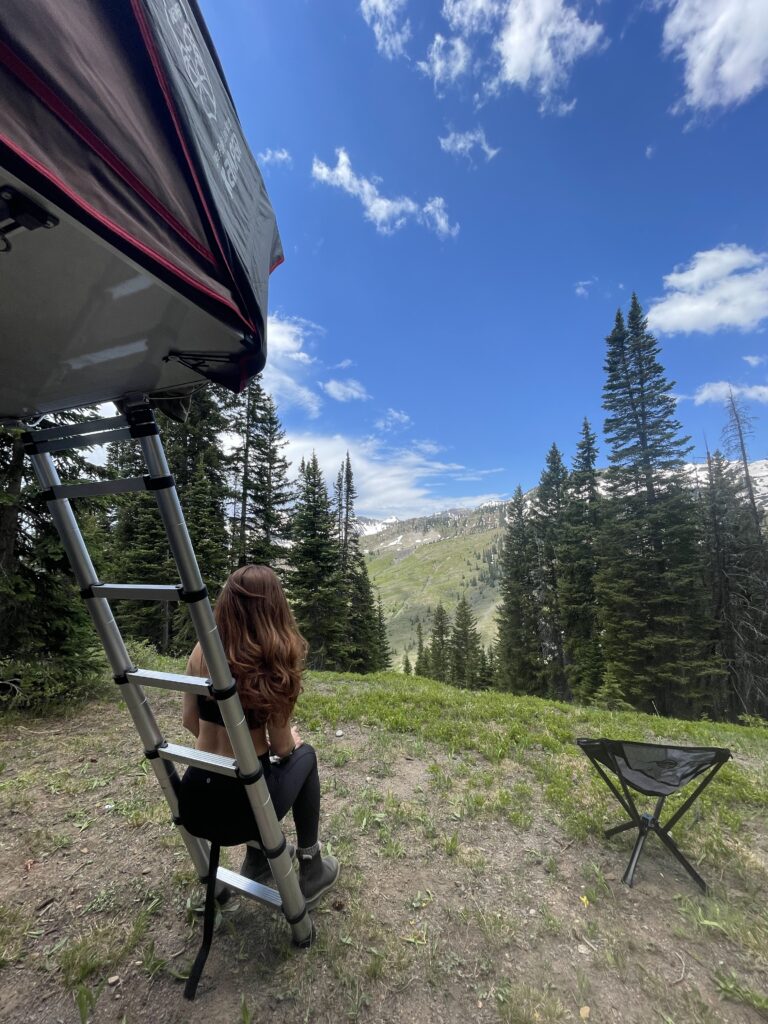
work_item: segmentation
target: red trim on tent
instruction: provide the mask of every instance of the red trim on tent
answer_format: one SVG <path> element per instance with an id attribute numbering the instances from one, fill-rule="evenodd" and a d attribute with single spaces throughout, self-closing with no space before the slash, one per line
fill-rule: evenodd
<path id="1" fill-rule="evenodd" d="M 270 274 L 281 265 L 283 264 L 285 259 L 283 255 L 281 255 L 269 268 L 269 272 Z"/>
<path id="2" fill-rule="evenodd" d="M 105 144 L 91 129 L 87 127 L 53 90 L 13 53 L 5 43 L 0 42 L 0 58 L 13 74 L 18 78 L 76 134 L 131 188 L 175 231 L 197 252 L 212 264 L 216 262 L 212 253 L 197 239 L 163 205 L 144 184 Z"/>
<path id="3" fill-rule="evenodd" d="M 220 295 L 173 263 L 166 257 L 146 245 L 96 209 L 74 191 L 56 175 L 0 132 L 0 143 L 4 144 L 18 156 L 58 188 L 87 213 L 132 246 L 136 248 L 183 281 L 217 302 L 232 310 L 249 331 L 253 331 L 253 327 L 245 318 L 236 303 Z"/>
<path id="4" fill-rule="evenodd" d="M 151 31 L 141 6 L 141 0 L 131 0 L 131 5 L 162 91 L 172 119 L 201 203 L 224 264 L 229 273 L 233 285 L 239 293 L 235 276 L 230 265 L 216 229 L 215 223 L 211 214 L 183 133 L 176 108 L 173 102 L 171 90 L 164 72 Z M 254 325 L 250 325 L 252 331 L 259 333 Z M 243 302 L 243 308 L 247 310 L 247 304 Z"/>

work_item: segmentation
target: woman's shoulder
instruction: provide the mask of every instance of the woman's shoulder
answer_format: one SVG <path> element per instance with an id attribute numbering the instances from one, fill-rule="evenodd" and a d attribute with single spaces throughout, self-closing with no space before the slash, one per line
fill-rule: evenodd
<path id="1" fill-rule="evenodd" d="M 202 676 L 207 675 L 205 663 L 201 647 L 199 643 L 197 643 L 190 655 L 187 664 L 187 673 L 193 675 Z"/>

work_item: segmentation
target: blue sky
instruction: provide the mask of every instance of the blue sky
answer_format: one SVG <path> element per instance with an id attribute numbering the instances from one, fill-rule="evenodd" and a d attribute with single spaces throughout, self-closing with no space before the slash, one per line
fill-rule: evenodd
<path id="1" fill-rule="evenodd" d="M 228 77 L 249 143 L 260 161 L 280 227 L 287 260 L 270 279 L 270 357 L 265 377 L 289 437 L 294 462 L 315 449 L 330 480 L 347 449 L 351 454 L 361 514 L 404 517 L 511 495 L 516 485 L 534 486 L 553 440 L 570 461 L 585 414 L 601 433 L 604 342 L 617 309 L 636 290 L 662 346 L 662 360 L 680 396 L 679 416 L 701 457 L 705 438 L 716 447 L 724 421 L 723 395 L 729 383 L 758 419 L 752 457 L 768 457 L 768 285 L 768 4 L 763 0 L 602 0 L 203 0 L 202 7 Z"/>

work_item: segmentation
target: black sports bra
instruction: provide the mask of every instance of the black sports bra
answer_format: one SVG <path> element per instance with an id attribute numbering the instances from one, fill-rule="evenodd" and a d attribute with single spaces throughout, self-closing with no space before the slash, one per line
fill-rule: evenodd
<path id="1" fill-rule="evenodd" d="M 213 724 L 223 726 L 224 724 L 217 700 L 199 695 L 197 698 L 198 711 L 200 719 Z M 256 729 L 261 727 L 266 723 L 257 716 L 255 710 L 245 710 L 245 716 L 249 729 Z"/>

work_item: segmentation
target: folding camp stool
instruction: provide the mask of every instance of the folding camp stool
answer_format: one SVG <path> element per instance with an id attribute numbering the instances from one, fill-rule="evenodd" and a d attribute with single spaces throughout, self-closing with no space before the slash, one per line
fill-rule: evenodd
<path id="1" fill-rule="evenodd" d="M 647 835 L 653 831 L 706 894 L 706 883 L 681 852 L 669 833 L 732 755 L 727 748 L 682 747 L 605 739 L 580 739 L 575 740 L 631 819 L 604 831 L 606 838 L 633 828 L 638 828 L 638 835 L 629 863 L 622 879 L 625 884 L 632 887 L 634 875 Z M 707 773 L 694 791 L 662 826 L 660 819 L 665 800 L 703 773 Z M 629 788 L 644 795 L 657 797 L 653 813 L 640 814 Z M 603 769 L 608 768 L 618 779 L 621 791 Z"/>

